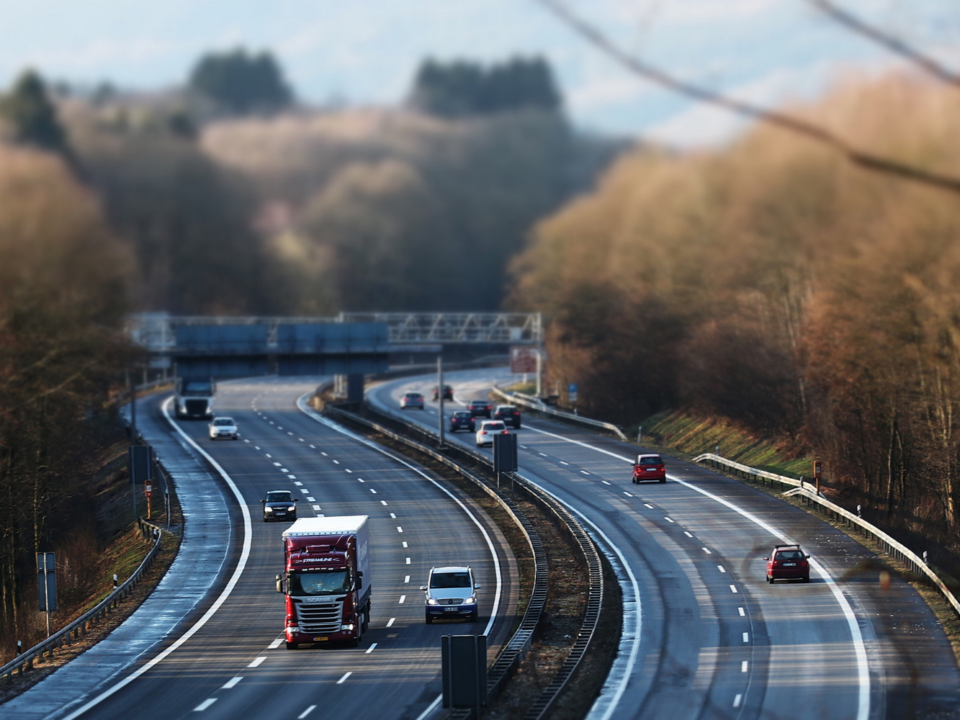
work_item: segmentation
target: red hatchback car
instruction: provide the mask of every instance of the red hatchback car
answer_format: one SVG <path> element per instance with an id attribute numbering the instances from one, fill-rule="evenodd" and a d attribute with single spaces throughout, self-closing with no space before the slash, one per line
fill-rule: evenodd
<path id="1" fill-rule="evenodd" d="M 805 582 L 809 582 L 809 565 L 808 560 L 810 556 L 805 554 L 798 544 L 782 544 L 776 545 L 771 555 L 764 558 L 767 562 L 766 569 L 766 581 L 771 584 L 777 579 L 799 579 Z"/>
<path id="2" fill-rule="evenodd" d="M 652 454 L 642 454 L 637 457 L 635 465 L 633 467 L 633 473 L 632 480 L 634 484 L 646 481 L 657 481 L 661 483 L 666 483 L 666 478 L 665 467 L 661 456 Z"/>

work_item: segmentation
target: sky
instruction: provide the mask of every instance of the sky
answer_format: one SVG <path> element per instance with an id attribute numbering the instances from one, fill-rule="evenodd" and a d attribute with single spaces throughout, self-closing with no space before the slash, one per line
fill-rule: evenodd
<path id="1" fill-rule="evenodd" d="M 197 59 L 205 52 L 239 47 L 274 52 L 299 99 L 308 104 L 389 105 L 403 101 L 417 67 L 424 58 L 499 61 L 515 55 L 541 55 L 551 61 L 571 119 L 584 130 L 665 142 L 680 147 L 710 146 L 726 141 L 742 130 L 743 122 L 723 111 L 703 106 L 636 77 L 584 41 L 534 0 L 279 0 L 0 0 L 0 86 L 7 87 L 25 67 L 37 68 L 46 78 L 90 85 L 103 81 L 131 90 L 166 89 L 183 83 Z M 591 21 L 632 55 L 682 78 L 759 103 L 774 105 L 816 99 L 841 78 L 886 72 L 899 63 L 890 52 L 843 29 L 804 0 L 566 0 L 569 7 Z M 960 4 L 953 0 L 837 0 L 841 5 L 954 67 L 960 67 Z"/>

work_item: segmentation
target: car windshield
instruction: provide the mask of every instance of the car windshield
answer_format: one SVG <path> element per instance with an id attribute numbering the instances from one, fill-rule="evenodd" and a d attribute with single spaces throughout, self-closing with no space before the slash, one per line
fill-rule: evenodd
<path id="1" fill-rule="evenodd" d="M 232 419 L 228 418 L 219 418 L 214 421 L 215 426 L 232 426 L 234 423 Z"/>
<path id="2" fill-rule="evenodd" d="M 662 463 L 661 457 L 657 456 L 647 456 L 639 458 L 639 463 L 643 465 L 658 465 Z"/>
<path id="3" fill-rule="evenodd" d="M 467 588 L 471 587 L 469 572 L 447 572 L 445 573 L 433 573 L 431 577 L 430 588 L 435 589 L 462 588 Z"/>
<path id="4" fill-rule="evenodd" d="M 292 495 L 290 492 L 280 491 L 275 492 L 269 492 L 266 497 L 266 502 L 276 502 L 280 503 L 285 502 L 289 503 L 292 502 Z"/>
<path id="5" fill-rule="evenodd" d="M 777 553 L 777 559 L 783 561 L 790 561 L 799 560 L 803 559 L 803 555 L 801 551 L 795 550 L 788 550 L 786 551 L 781 551 Z"/>
<path id="6" fill-rule="evenodd" d="M 349 573 L 346 569 L 328 572 L 310 573 L 291 573 L 289 577 L 289 593 L 294 596 L 307 595 L 319 595 L 340 594 L 350 591 L 351 586 Z"/>

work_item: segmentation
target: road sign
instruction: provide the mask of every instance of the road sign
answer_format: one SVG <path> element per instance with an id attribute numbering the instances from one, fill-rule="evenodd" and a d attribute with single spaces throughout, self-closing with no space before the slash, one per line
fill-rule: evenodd
<path id="1" fill-rule="evenodd" d="M 505 472 L 516 472 L 518 468 L 517 435 L 513 434 L 498 434 L 494 436 L 494 471 L 498 473 Z"/>
<path id="2" fill-rule="evenodd" d="M 575 383 L 569 383 L 568 388 L 568 402 L 571 404 L 575 404 L 578 399 L 578 385 Z"/>
<path id="3" fill-rule="evenodd" d="M 129 447 L 128 462 L 129 475 L 132 483 L 134 484 L 152 479 L 152 446 L 134 445 Z"/>
<path id="4" fill-rule="evenodd" d="M 510 368 L 512 373 L 535 373 L 537 370 L 537 349 L 529 346 L 511 346 L 510 351 Z"/>
<path id="5" fill-rule="evenodd" d="M 38 579 L 39 611 L 48 612 L 57 610 L 57 594 L 55 553 L 49 552 L 37 552 L 37 559 Z M 48 636 L 50 631 L 48 614 Z"/>
<path id="6" fill-rule="evenodd" d="M 145 493 L 146 497 L 151 497 L 152 493 L 152 485 L 150 480 L 146 481 L 144 485 Z"/>

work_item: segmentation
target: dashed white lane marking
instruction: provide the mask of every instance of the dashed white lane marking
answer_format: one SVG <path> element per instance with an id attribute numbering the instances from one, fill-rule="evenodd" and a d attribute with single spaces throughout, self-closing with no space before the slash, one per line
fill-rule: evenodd
<path id="1" fill-rule="evenodd" d="M 339 465 L 340 463 L 339 461 L 334 459 L 333 462 L 334 464 Z"/>
<path id="2" fill-rule="evenodd" d="M 726 572 L 725 568 L 721 565 L 718 565 L 718 568 L 721 573 L 726 573 Z"/>
<path id="3" fill-rule="evenodd" d="M 402 542 L 402 547 L 405 548 L 409 547 L 408 546 L 408 543 L 405 541 Z"/>
<path id="4" fill-rule="evenodd" d="M 624 495 L 625 495 L 629 497 L 635 497 L 632 494 L 626 491 L 624 491 Z"/>
<path id="5" fill-rule="evenodd" d="M 308 446 L 312 449 L 316 449 L 316 446 L 311 444 Z"/>
<path id="6" fill-rule="evenodd" d="M 313 505 L 313 507 L 314 511 L 318 512 L 321 511 L 321 507 L 318 505 Z"/>
<path id="7" fill-rule="evenodd" d="M 200 712 L 205 710 L 209 707 L 216 702 L 217 698 L 209 698 L 195 708 L 194 709 L 195 712 Z"/>
<path id="8" fill-rule="evenodd" d="M 233 678 L 223 685 L 221 689 L 230 689 L 234 687 L 241 681 L 244 677 L 238 676 Z"/>
<path id="9" fill-rule="evenodd" d="M 381 500 L 381 502 L 383 506 L 387 506 L 388 505 L 387 501 Z"/>
<path id="10" fill-rule="evenodd" d="M 265 457 L 267 458 L 271 458 L 272 460 L 272 455 L 268 453 L 265 453 Z M 279 463 L 275 463 L 275 465 L 279 466 L 280 465 Z"/>
<path id="11" fill-rule="evenodd" d="M 405 560 L 405 564 L 410 565 L 411 563 L 411 558 L 407 557 Z"/>
<path id="12" fill-rule="evenodd" d="M 738 607 L 738 611 L 740 616 L 743 617 L 745 616 L 745 611 L 743 607 Z"/>
<path id="13" fill-rule="evenodd" d="M 538 452 L 538 455 L 542 457 L 548 457 L 548 455 L 547 454 Z"/>
<path id="14" fill-rule="evenodd" d="M 274 462 L 273 465 L 277 467 L 281 467 L 282 465 L 282 463 L 278 462 Z"/>
<path id="15" fill-rule="evenodd" d="M 284 642 L 284 638 L 277 638 L 267 647 L 270 649 L 276 649 Z"/>
<path id="16" fill-rule="evenodd" d="M 743 642 L 748 644 L 749 640 L 749 633 L 747 632 L 743 632 L 742 634 Z"/>
<path id="17" fill-rule="evenodd" d="M 406 596 L 407 595 L 401 595 L 399 600 L 399 604 L 403 604 L 405 602 Z"/>
<path id="18" fill-rule="evenodd" d="M 249 667 L 253 668 L 257 667 L 261 664 L 266 660 L 266 656 L 260 656 L 253 660 L 248 666 Z"/>
<path id="19" fill-rule="evenodd" d="M 390 618 L 386 624 L 386 626 L 387 628 L 392 627 L 394 623 L 396 618 Z"/>
<path id="20" fill-rule="evenodd" d="M 258 452 L 261 448 L 258 446 L 254 446 L 255 450 L 258 450 Z"/>
<path id="21" fill-rule="evenodd" d="M 280 467 L 280 471 L 284 473 L 288 473 L 290 472 L 289 469 Z"/>
<path id="22" fill-rule="evenodd" d="M 296 476 L 292 474 L 288 474 L 288 478 L 291 479 L 296 479 Z"/>
<path id="23" fill-rule="evenodd" d="M 601 480 L 602 483 L 609 486 L 611 485 L 611 483 L 605 480 Z"/>
<path id="24" fill-rule="evenodd" d="M 528 449 L 528 446 L 523 445 L 519 445 L 520 448 L 523 449 Z"/>
<path id="25" fill-rule="evenodd" d="M 349 474 L 352 474 L 352 470 L 345 468 L 345 472 Z"/>
<path id="26" fill-rule="evenodd" d="M 705 553 L 709 554 L 713 554 L 712 553 L 708 548 L 704 547 L 702 549 Z"/>
<path id="27" fill-rule="evenodd" d="M 315 498 L 311 496 L 308 496 L 306 497 L 307 501 L 312 503 L 315 502 Z"/>
<path id="28" fill-rule="evenodd" d="M 352 672 L 348 672 L 344 674 L 344 676 L 339 679 L 336 684 L 341 684 L 345 682 L 352 674 Z"/>
<path id="29" fill-rule="evenodd" d="M 377 644 L 378 643 L 372 643 L 370 647 L 365 651 L 365 654 L 370 654 L 376 648 Z"/>
<path id="30" fill-rule="evenodd" d="M 748 661 L 744 660 L 741 664 L 741 672 L 744 673 L 748 672 Z"/>
<path id="31" fill-rule="evenodd" d="M 590 473 L 586 471 L 582 470 L 580 472 L 585 475 L 590 475 Z"/>
<path id="32" fill-rule="evenodd" d="M 397 526 L 397 529 L 398 533 L 403 533 L 403 530 L 401 526 Z"/>
<path id="33" fill-rule="evenodd" d="M 301 487 L 303 486 L 302 482 L 298 481 L 296 481 L 295 480 L 294 485 Z"/>
<path id="34" fill-rule="evenodd" d="M 405 575 L 404 583 L 409 583 L 410 581 L 410 577 L 408 574 L 406 577 Z"/>
<path id="35" fill-rule="evenodd" d="M 291 436 L 293 436 L 293 433 L 288 431 L 288 435 Z"/>
<path id="36" fill-rule="evenodd" d="M 363 483 L 365 483 L 365 480 L 361 478 L 357 478 L 358 482 Z"/>
<path id="37" fill-rule="evenodd" d="M 250 440 L 245 438 L 244 439 L 243 441 L 246 443 L 250 443 Z"/>
<path id="38" fill-rule="evenodd" d="M 665 520 L 671 523 L 672 523 L 676 522 L 671 518 L 669 516 L 665 516 Z"/>
<path id="39" fill-rule="evenodd" d="M 298 720 L 302 720 L 308 716 L 317 706 L 315 705 L 311 705 L 302 713 L 298 716 Z"/>
<path id="40" fill-rule="evenodd" d="M 740 705 L 742 699 L 742 695 L 741 694 L 737 694 L 734 699 L 733 707 L 737 709 Z"/>
<path id="41" fill-rule="evenodd" d="M 737 594 L 738 592 L 736 586 L 731 584 L 730 586 L 729 586 L 732 592 L 732 593 Z"/>
<path id="42" fill-rule="evenodd" d="M 646 507 L 649 509 L 655 509 L 654 506 L 648 503 L 644 503 L 645 507 Z"/>
<path id="43" fill-rule="evenodd" d="M 375 489 L 371 488 L 370 491 L 373 494 L 377 494 L 377 491 Z"/>
<path id="44" fill-rule="evenodd" d="M 569 466 L 569 463 L 565 461 L 559 461 L 561 465 Z"/>
<path id="45" fill-rule="evenodd" d="M 393 519 L 396 519 L 396 517 L 395 513 L 390 513 L 390 517 Z"/>
<path id="46" fill-rule="evenodd" d="M 297 439 L 301 442 L 305 442 L 304 438 L 299 438 Z"/>
<path id="47" fill-rule="evenodd" d="M 684 531 L 684 533 L 687 537 L 692 538 L 693 538 L 693 535 L 687 531 Z"/>
<path id="48" fill-rule="evenodd" d="M 328 454 L 326 452 L 322 451 L 321 450 L 321 455 L 325 457 L 328 457 Z"/>

